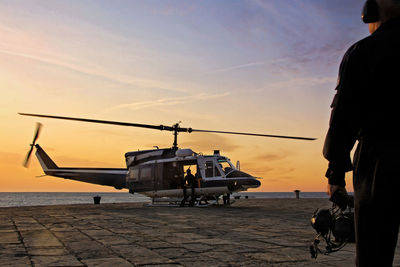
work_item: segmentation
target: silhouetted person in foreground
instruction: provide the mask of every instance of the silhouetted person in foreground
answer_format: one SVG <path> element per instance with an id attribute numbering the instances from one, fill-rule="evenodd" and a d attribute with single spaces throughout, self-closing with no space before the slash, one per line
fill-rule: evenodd
<path id="1" fill-rule="evenodd" d="M 195 200 L 195 193 L 196 179 L 194 175 L 192 174 L 190 169 L 187 169 L 186 173 L 187 173 L 184 179 L 184 187 L 183 191 L 184 197 L 180 205 L 182 207 L 184 206 L 186 201 L 188 197 L 187 192 L 187 187 L 189 187 L 191 188 L 191 199 L 189 203 L 189 206 L 194 206 Z M 187 186 L 186 185 L 187 182 Z"/>
<path id="2" fill-rule="evenodd" d="M 353 181 L 355 198 L 356 266 L 392 266 L 399 229 L 400 215 L 400 203 L 399 199 L 400 181 L 400 137 L 398 129 L 400 114 L 399 96 L 400 88 L 400 0 L 369 0 L 365 5 L 363 21 L 369 24 L 371 35 L 351 46 L 344 56 L 340 68 L 336 95 L 331 106 L 332 110 L 329 128 L 324 145 L 324 156 L 329 162 L 329 167 L 326 174 L 328 181 L 328 194 L 332 194 L 337 190 L 345 190 L 345 172 L 353 170 Z M 350 157 L 350 153 L 357 139 L 358 143 L 352 164 Z"/>

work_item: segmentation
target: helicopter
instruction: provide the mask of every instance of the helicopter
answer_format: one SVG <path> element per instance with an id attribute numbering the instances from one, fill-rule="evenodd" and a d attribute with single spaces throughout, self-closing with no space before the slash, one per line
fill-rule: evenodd
<path id="1" fill-rule="evenodd" d="M 174 136 L 173 146 L 169 148 L 158 148 L 147 150 L 140 150 L 125 153 L 126 168 L 97 168 L 59 167 L 48 155 L 39 144 L 36 144 L 42 126 L 41 122 L 37 124 L 34 138 L 23 165 L 27 167 L 34 148 L 36 148 L 36 156 L 43 170 L 46 175 L 95 184 L 113 187 L 117 189 L 128 189 L 129 193 L 139 193 L 152 198 L 152 204 L 166 202 L 172 205 L 179 203 L 186 197 L 185 170 L 194 168 L 196 181 L 193 189 L 194 199 L 196 206 L 206 206 L 217 203 L 221 196 L 225 198 L 236 192 L 245 191 L 251 188 L 258 188 L 261 184 L 260 177 L 256 177 L 240 170 L 239 161 L 235 167 L 228 157 L 221 155 L 219 150 L 214 150 L 212 156 L 194 152 L 191 148 L 179 149 L 177 139 L 179 133 L 189 133 L 193 132 L 227 134 L 290 139 L 311 141 L 317 138 L 261 134 L 253 133 L 205 130 L 181 127 L 179 122 L 171 126 L 133 123 L 92 119 L 59 116 L 24 113 L 18 113 L 19 115 L 94 123 L 143 128 L 165 131 L 172 131 Z"/>

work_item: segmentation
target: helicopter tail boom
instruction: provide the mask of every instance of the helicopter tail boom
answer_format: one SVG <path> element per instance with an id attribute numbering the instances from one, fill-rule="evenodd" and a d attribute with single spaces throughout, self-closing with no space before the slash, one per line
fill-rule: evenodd
<path id="1" fill-rule="evenodd" d="M 40 146 L 36 143 L 36 155 L 45 174 L 51 176 L 57 177 L 89 183 L 108 186 L 112 186 L 118 189 L 126 188 L 126 180 L 127 168 L 74 168 L 58 167 L 55 163 Z"/>
<path id="2" fill-rule="evenodd" d="M 35 146 L 37 150 L 36 151 L 36 155 L 42 167 L 44 172 L 48 171 L 49 170 L 58 169 L 58 167 L 56 164 L 47 154 L 37 143 Z"/>

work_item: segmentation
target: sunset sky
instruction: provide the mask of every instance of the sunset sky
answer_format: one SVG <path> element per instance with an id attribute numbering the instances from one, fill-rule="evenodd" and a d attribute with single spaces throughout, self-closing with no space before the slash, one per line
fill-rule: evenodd
<path id="1" fill-rule="evenodd" d="M 171 125 L 181 120 L 181 127 L 204 129 L 315 137 L 317 142 L 197 133 L 179 135 L 179 146 L 208 154 L 217 148 L 234 162 L 240 159 L 242 170 L 263 178 L 262 185 L 257 191 L 325 191 L 326 183 L 324 176 L 327 164 L 321 153 L 330 113 L 330 104 L 333 96 L 341 57 L 351 44 L 368 35 L 368 28 L 360 20 L 362 0 L 319 0 L 179 1 L 43 1 L 28 1 L 0 0 L 0 116 L 2 127 L 0 134 L 0 191 L 118 191 L 112 188 L 49 177 L 35 178 L 43 173 L 36 158 L 32 157 L 29 170 L 21 165 L 31 143 L 36 122 L 40 121 L 44 126 L 38 142 L 59 166 L 114 167 L 125 167 L 124 152 L 140 149 L 150 149 L 154 146 L 171 147 L 173 140 L 172 133 L 144 129 L 54 120 L 19 116 L 16 112 L 23 112 L 141 123 Z M 347 183 L 351 185 L 351 175 L 347 175 Z"/>

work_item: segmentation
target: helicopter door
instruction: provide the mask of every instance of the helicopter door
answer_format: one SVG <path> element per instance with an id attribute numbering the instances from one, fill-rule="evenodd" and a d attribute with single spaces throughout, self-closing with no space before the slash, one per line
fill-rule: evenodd
<path id="1" fill-rule="evenodd" d="M 214 160 L 206 160 L 205 163 L 204 168 L 205 166 L 205 176 L 206 180 L 208 178 L 220 177 L 222 176 L 219 170 L 216 165 Z"/>
<path id="2" fill-rule="evenodd" d="M 154 166 L 154 177 L 153 175 L 154 181 L 154 191 L 161 190 L 163 189 L 163 163 L 155 163 Z"/>

